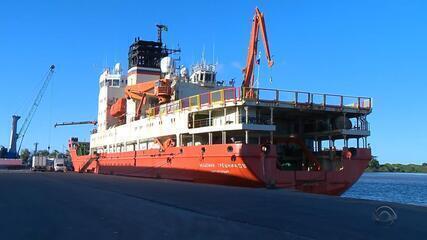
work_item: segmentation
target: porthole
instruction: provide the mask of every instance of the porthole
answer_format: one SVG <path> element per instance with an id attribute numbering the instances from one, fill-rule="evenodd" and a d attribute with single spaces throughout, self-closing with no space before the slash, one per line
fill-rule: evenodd
<path id="1" fill-rule="evenodd" d="M 233 152 L 233 147 L 232 146 L 228 146 L 227 148 L 227 152 Z"/>

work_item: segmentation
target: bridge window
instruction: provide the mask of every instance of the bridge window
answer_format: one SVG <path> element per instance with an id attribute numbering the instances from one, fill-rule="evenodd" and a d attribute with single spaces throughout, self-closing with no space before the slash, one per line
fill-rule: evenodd
<path id="1" fill-rule="evenodd" d="M 212 77 L 210 73 L 205 73 L 205 81 L 211 81 L 211 77 Z"/>

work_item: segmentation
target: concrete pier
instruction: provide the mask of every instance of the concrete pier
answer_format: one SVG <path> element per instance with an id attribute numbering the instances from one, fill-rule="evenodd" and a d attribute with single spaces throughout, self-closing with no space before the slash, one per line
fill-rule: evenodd
<path id="1" fill-rule="evenodd" d="M 35 173 L 24 171 L 0 171 L 0 239 L 70 239 L 74 240 L 93 239 L 265 239 L 421 239 L 427 236 L 427 208 L 390 203 L 349 199 L 301 193 L 288 190 L 253 189 L 199 184 L 153 179 L 145 179 L 87 174 L 65 173 Z M 397 214 L 397 219 L 390 225 L 373 221 L 373 212 L 381 205 L 391 206 Z"/>

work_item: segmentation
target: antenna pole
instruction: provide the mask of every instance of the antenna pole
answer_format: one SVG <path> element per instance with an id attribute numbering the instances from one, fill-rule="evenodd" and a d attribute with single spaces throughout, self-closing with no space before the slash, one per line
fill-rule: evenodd
<path id="1" fill-rule="evenodd" d="M 35 156 L 37 154 L 38 148 L 39 143 L 37 142 L 35 142 L 34 145 L 34 151 L 33 155 Z"/>
<path id="2" fill-rule="evenodd" d="M 161 24 L 157 24 L 156 26 L 157 28 L 158 42 L 162 43 L 162 32 L 164 31 L 168 31 L 168 29 L 166 25 Z"/>

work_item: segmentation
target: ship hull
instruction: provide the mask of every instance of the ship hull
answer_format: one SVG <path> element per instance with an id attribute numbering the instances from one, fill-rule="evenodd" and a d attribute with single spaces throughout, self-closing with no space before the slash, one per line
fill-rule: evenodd
<path id="1" fill-rule="evenodd" d="M 370 149 L 356 149 L 355 153 L 350 159 L 342 159 L 340 165 L 342 166 L 340 170 L 321 171 L 302 171 L 280 170 L 276 167 L 277 157 L 275 145 L 269 145 L 267 149 L 262 149 L 260 145 L 252 144 L 218 144 L 216 145 L 208 145 L 181 147 L 169 147 L 163 151 L 156 149 L 115 153 L 106 153 L 78 156 L 75 149 L 70 148 L 74 169 L 78 172 L 92 172 L 100 174 L 108 174 L 137 177 L 167 179 L 204 183 L 249 187 L 265 187 L 290 188 L 306 192 L 333 195 L 340 195 L 353 185 L 359 178 L 367 166 L 371 156 Z M 85 166 L 90 159 L 95 159 L 90 164 Z"/>

